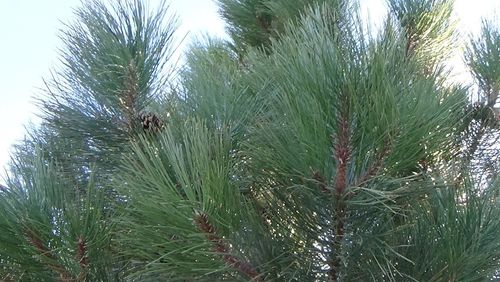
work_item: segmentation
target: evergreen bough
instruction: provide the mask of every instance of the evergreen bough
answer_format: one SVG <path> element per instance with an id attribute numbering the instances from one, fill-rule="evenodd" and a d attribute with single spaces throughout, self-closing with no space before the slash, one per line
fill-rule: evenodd
<path id="1" fill-rule="evenodd" d="M 85 1 L 75 13 L 77 19 L 63 30 L 62 66 L 46 82 L 46 95 L 39 100 L 44 123 L 30 129 L 25 140 L 16 146 L 5 187 L 0 187 L 0 280 L 5 281 L 432 281 L 481 281 L 499 278 L 500 260 L 499 150 L 495 143 L 500 117 L 496 104 L 499 89 L 500 43 L 498 25 L 485 20 L 480 37 L 472 39 L 464 55 L 480 91 L 448 80 L 447 62 L 457 38 L 452 12 L 453 0 L 387 0 L 389 12 L 380 30 L 373 31 L 364 26 L 355 1 L 329 0 L 218 0 L 222 17 L 226 20 L 230 40 L 211 39 L 193 44 L 185 54 L 185 64 L 176 67 L 173 61 L 175 20 L 165 4 L 152 10 L 139 0 L 101 2 Z"/>

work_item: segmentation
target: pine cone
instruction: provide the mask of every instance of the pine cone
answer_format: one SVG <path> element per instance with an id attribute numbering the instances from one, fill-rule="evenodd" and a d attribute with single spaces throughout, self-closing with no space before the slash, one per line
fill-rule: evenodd
<path id="1" fill-rule="evenodd" d="M 139 114 L 139 119 L 144 130 L 147 131 L 157 132 L 162 128 L 163 124 L 160 118 L 156 115 L 150 112 L 148 113 L 143 113 Z"/>

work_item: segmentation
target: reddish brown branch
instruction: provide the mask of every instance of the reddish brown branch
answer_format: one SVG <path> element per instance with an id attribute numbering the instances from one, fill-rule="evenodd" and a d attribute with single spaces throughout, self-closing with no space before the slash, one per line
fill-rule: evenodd
<path id="1" fill-rule="evenodd" d="M 88 265 L 87 256 L 87 244 L 83 237 L 80 236 L 77 241 L 76 258 L 80 266 L 81 270 L 78 276 L 77 281 L 85 281 L 86 274 Z"/>
<path id="2" fill-rule="evenodd" d="M 85 240 L 84 241 L 83 237 L 79 237 L 77 243 L 77 261 L 78 261 L 81 268 L 86 268 L 88 264 L 87 261 L 87 246 Z"/>
<path id="3" fill-rule="evenodd" d="M 35 248 L 45 260 L 46 266 L 53 271 L 59 275 L 59 281 L 66 282 L 73 281 L 69 272 L 61 265 L 57 263 L 57 259 L 36 234 L 30 230 L 27 230 L 26 233 L 27 239 Z"/>
<path id="4" fill-rule="evenodd" d="M 339 121 L 339 131 L 334 148 L 334 157 L 337 165 L 335 177 L 335 205 L 336 223 L 333 229 L 333 234 L 332 251 L 337 254 L 332 253 L 330 260 L 328 263 L 330 268 L 329 273 L 329 279 L 332 281 L 338 281 L 338 270 L 340 267 L 340 254 L 341 245 L 344 235 L 344 230 L 346 207 L 343 197 L 347 187 L 347 166 L 351 155 L 348 113 L 346 108 L 344 108 Z"/>
<path id="5" fill-rule="evenodd" d="M 335 187 L 335 191 L 337 195 L 342 195 L 346 189 L 347 183 L 347 166 L 350 156 L 351 152 L 349 142 L 349 130 L 348 121 L 347 117 L 342 116 L 339 125 L 340 132 L 335 145 L 334 154 L 335 159 L 337 164 L 336 173 Z"/>
<path id="6" fill-rule="evenodd" d="M 215 227 L 209 222 L 208 217 L 205 213 L 200 213 L 195 217 L 195 222 L 199 229 L 203 231 L 206 235 L 207 239 L 212 243 L 214 251 L 222 255 L 222 257 L 226 264 L 238 270 L 250 278 L 254 281 L 261 281 L 258 271 L 252 266 L 249 262 L 243 261 L 230 253 L 230 249 L 216 233 Z"/>

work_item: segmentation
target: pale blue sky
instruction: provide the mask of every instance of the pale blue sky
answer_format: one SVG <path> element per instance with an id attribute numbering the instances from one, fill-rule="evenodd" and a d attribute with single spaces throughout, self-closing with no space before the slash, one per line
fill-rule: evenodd
<path id="1" fill-rule="evenodd" d="M 39 95 L 43 77 L 48 77 L 50 69 L 55 66 L 58 60 L 57 50 L 61 45 L 58 35 L 59 31 L 63 26 L 61 22 L 67 22 L 73 18 L 72 9 L 80 4 L 80 0 L 0 0 L 0 170 L 8 160 L 9 147 L 17 140 L 22 138 L 24 134 L 23 125 L 30 120 L 35 120 L 36 107 L 33 103 L 33 97 Z M 180 16 L 181 24 L 178 34 L 184 34 L 189 31 L 191 35 L 206 33 L 222 36 L 224 32 L 224 26 L 217 13 L 217 8 L 213 0 L 170 0 L 171 8 Z M 456 16 L 461 20 L 460 29 L 463 34 L 474 33 L 478 32 L 482 16 L 492 18 L 494 11 L 500 12 L 500 0 L 456 0 Z M 384 0 L 361 0 L 365 12 L 369 13 L 372 21 L 376 22 L 384 16 Z M 459 58 L 455 60 L 457 75 L 466 79 Z M 150 0 L 152 8 L 159 1 Z"/>

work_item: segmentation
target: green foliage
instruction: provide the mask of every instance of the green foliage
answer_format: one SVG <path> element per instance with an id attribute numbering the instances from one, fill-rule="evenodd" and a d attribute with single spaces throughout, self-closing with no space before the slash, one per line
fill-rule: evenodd
<path id="1" fill-rule="evenodd" d="M 1 262 L 0 277 L 8 281 L 12 279 L 26 281 L 53 281 L 58 279 L 62 281 L 84 281 L 90 279 L 97 281 L 107 280 L 111 271 L 109 245 L 112 225 L 109 221 L 110 211 L 106 211 L 103 191 L 91 180 L 84 191 L 72 189 L 70 184 L 59 172 L 57 166 L 51 163 L 46 163 L 41 156 L 41 151 L 37 150 L 33 159 L 23 159 L 16 163 L 16 171 L 7 181 L 8 189 L 1 191 L 0 204 L 3 213 L 0 221 L 2 248 L 0 248 L 0 258 Z"/>
<path id="2" fill-rule="evenodd" d="M 186 54 L 187 62 L 180 76 L 180 85 L 182 94 L 181 111 L 203 119 L 210 128 L 219 129 L 230 126 L 233 135 L 237 135 L 241 138 L 245 131 L 245 126 L 253 119 L 255 114 L 263 104 L 248 85 L 245 70 L 245 66 L 238 62 L 237 57 L 226 43 L 214 40 L 208 40 L 205 45 L 200 44 L 194 45 Z"/>
<path id="3" fill-rule="evenodd" d="M 90 157 L 88 162 L 98 162 L 102 164 L 115 164 L 116 156 L 123 152 L 124 146 L 140 123 L 139 115 L 146 110 L 153 98 L 160 96 L 170 75 L 166 64 L 174 49 L 173 40 L 173 31 L 176 23 L 173 18 L 167 19 L 164 26 L 167 10 L 163 4 L 153 13 L 148 11 L 142 1 L 132 1 L 126 2 L 114 1 L 108 6 L 103 1 L 90 1 L 82 8 L 76 10 L 77 20 L 72 24 L 68 25 L 61 38 L 66 47 L 62 49 L 62 58 L 63 70 L 55 73 L 53 78 L 47 82 L 47 96 L 41 103 L 47 125 L 55 130 L 60 137 L 83 140 L 82 149 Z"/>
<path id="4" fill-rule="evenodd" d="M 257 47 L 269 45 L 268 44 L 271 31 L 272 20 L 272 16 L 269 10 L 266 8 L 263 0 L 244 0 L 242 1 L 220 1 L 221 11 L 222 16 L 232 24 L 228 27 L 228 31 L 232 37 L 236 45 L 240 48 L 244 48 L 248 45 L 248 47 Z"/>
<path id="5" fill-rule="evenodd" d="M 320 6 L 324 4 L 333 8 L 338 15 L 346 13 L 347 1 L 341 0 L 236 0 L 218 0 L 220 7 L 220 11 L 222 16 L 229 24 L 227 28 L 228 32 L 232 38 L 236 51 L 242 58 L 251 47 L 267 49 L 271 43 L 271 39 L 280 35 L 284 30 L 285 26 L 291 23 L 296 23 L 302 12 L 313 6 Z"/>
<path id="6" fill-rule="evenodd" d="M 450 57 L 454 49 L 456 38 L 455 30 L 456 22 L 452 20 L 451 16 L 453 9 L 454 0 L 387 0 L 391 14 L 395 17 L 399 24 L 401 29 L 401 36 L 405 38 L 407 43 L 406 48 L 407 54 L 415 56 L 425 67 L 427 72 L 441 69 L 443 61 Z"/>
<path id="7" fill-rule="evenodd" d="M 423 187 L 412 192 L 407 183 L 419 180 L 406 177 L 420 171 L 419 162 L 425 158 L 430 162 L 439 156 L 453 153 L 449 137 L 461 118 L 455 114 L 464 104 L 465 93 L 459 89 L 448 89 L 438 84 L 438 80 L 419 75 L 419 65 L 407 61 L 402 42 L 386 33 L 381 38 L 365 39 L 358 30 L 344 28 L 342 35 L 331 29 L 329 23 L 335 22 L 334 15 L 325 8 L 313 10 L 296 26 L 291 27 L 270 47 L 270 55 L 259 53 L 249 57 L 249 64 L 254 66 L 254 85 L 264 85 L 260 91 L 269 98 L 269 118 L 258 122 L 244 147 L 251 160 L 248 166 L 250 185 L 258 206 L 268 211 L 274 235 L 288 241 L 289 249 L 284 250 L 287 258 L 294 257 L 296 263 L 280 274 L 294 273 L 303 279 L 326 279 L 325 265 L 331 260 L 332 248 L 340 248 L 341 258 L 338 276 L 350 280 L 397 278 L 389 272 L 397 271 L 397 267 L 386 265 L 399 256 L 396 251 L 387 253 L 386 249 L 392 247 L 387 240 L 399 226 L 384 223 L 384 219 L 390 222 L 399 210 L 407 211 L 405 205 L 421 196 L 432 183 L 422 182 Z M 332 233 L 332 226 L 341 221 L 350 223 L 343 227 L 341 243 L 331 246 L 340 236 Z M 337 195 L 340 175 L 345 174 L 344 191 Z M 337 155 L 341 148 L 339 144 L 346 147 L 348 156 L 343 161 Z M 365 258 L 354 255 L 342 256 L 362 248 Z M 345 172 L 338 170 L 344 161 L 349 162 Z M 354 242 L 379 242 L 359 246 Z M 308 267 L 303 273 L 299 270 L 305 263 Z M 349 212 L 338 211 L 340 205 Z M 357 263 L 360 258 L 366 263 Z"/>
<path id="8" fill-rule="evenodd" d="M 156 142 L 143 137 L 134 144 L 132 153 L 125 157 L 123 172 L 117 181 L 125 183 L 119 192 L 127 196 L 123 217 L 117 217 L 121 232 L 117 239 L 125 259 L 131 262 L 129 266 L 133 276 L 141 279 L 182 280 L 192 278 L 213 279 L 222 273 L 232 274 L 225 267 L 220 255 L 212 253 L 215 241 L 238 250 L 238 245 L 231 241 L 235 231 L 244 228 L 241 218 L 246 208 L 240 200 L 238 187 L 232 184 L 230 146 L 229 133 L 222 131 L 209 131 L 201 122 L 190 121 L 176 126 L 183 128 L 182 133 L 177 136 L 168 127 Z M 203 214 L 208 218 L 208 223 L 218 234 L 204 234 L 204 230 L 197 222 Z"/>
<path id="9" fill-rule="evenodd" d="M 454 187 L 441 187 L 434 189 L 421 201 L 414 207 L 413 212 L 409 217 L 413 224 L 409 229 L 402 232 L 405 236 L 401 242 L 401 254 L 413 260 L 409 261 L 401 260 L 397 263 L 401 265 L 400 270 L 408 268 L 407 272 L 418 281 L 483 281 L 498 269 L 500 250 L 500 245 L 497 239 L 500 228 L 500 222 L 497 218 L 499 210 L 498 198 L 499 186 L 497 178 L 484 191 L 464 190 L 458 190 Z M 426 245 L 425 249 L 418 247 Z M 469 183 L 470 187 L 475 185 Z"/>
<path id="10" fill-rule="evenodd" d="M 496 174 L 499 166 L 498 157 L 500 150 L 496 144 L 498 139 L 499 133 L 500 109 L 497 105 L 498 96 L 500 91 L 500 70 L 498 66 L 500 62 L 500 34 L 498 28 L 491 22 L 483 21 L 483 24 L 480 38 L 472 39 L 465 53 L 465 60 L 478 86 L 477 92 L 471 98 L 472 103 L 467 110 L 467 114 L 464 119 L 462 127 L 462 138 L 460 139 L 464 144 L 464 158 L 463 167 L 473 167 L 482 171 L 482 175 L 475 175 L 476 180 L 481 178 L 486 182 L 490 182 Z M 474 87 L 472 91 L 476 91 Z"/>
<path id="11" fill-rule="evenodd" d="M 447 140 L 461 117 L 455 114 L 464 104 L 465 96 L 463 90 L 443 88 L 436 79 L 423 77 L 418 74 L 418 65 L 407 62 L 401 41 L 386 34 L 374 39 L 352 38 L 358 31 L 344 29 L 345 35 L 336 36 L 327 26 L 331 19 L 321 20 L 324 14 L 317 10 L 315 14 L 304 19 L 301 26 L 295 27 L 274 44 L 270 56 L 263 54 L 250 64 L 255 65 L 256 85 L 267 85 L 261 91 L 269 97 L 272 116 L 270 124 L 262 124 L 262 140 L 255 141 L 259 146 L 256 150 L 267 165 L 274 167 L 278 164 L 268 162 L 271 156 L 275 161 L 298 162 L 299 168 L 291 164 L 285 165 L 282 169 L 293 167 L 292 171 L 310 173 L 310 169 L 324 168 L 325 177 L 329 180 L 333 166 L 331 152 L 333 144 L 332 136 L 338 136 L 342 130 L 340 120 L 344 114 L 349 122 L 349 135 L 354 174 L 362 174 L 365 165 L 378 157 L 387 158 L 383 166 L 396 175 L 414 168 L 420 160 L 438 152 L 444 154 L 451 147 Z M 262 142 L 273 146 L 268 152 L 260 146 Z M 388 156 L 376 156 L 381 153 Z"/>
<path id="12" fill-rule="evenodd" d="M 486 104 L 490 107 L 494 107 L 497 101 L 500 90 L 500 29 L 491 22 L 483 21 L 480 37 L 474 40 L 472 40 L 465 54 L 466 60 L 484 96 Z"/>
<path id="13" fill-rule="evenodd" d="M 500 256 L 500 224 L 498 168 L 498 152 L 485 156 L 492 168 L 473 170 L 471 164 L 486 132 L 497 125 L 489 107 L 471 107 L 467 102 L 468 87 L 447 83 L 444 68 L 454 34 L 451 1 L 409 1 L 389 0 L 390 13 L 380 32 L 371 34 L 364 26 L 356 3 L 337 0 L 220 0 L 221 14 L 227 20 L 231 41 L 208 39 L 191 45 L 176 82 L 168 65 L 173 45 L 174 20 L 165 21 L 165 5 L 152 14 L 140 0 L 108 3 L 89 1 L 76 11 L 77 19 L 64 33 L 63 66 L 48 84 L 48 97 L 41 101 L 45 122 L 16 147 L 7 187 L 0 191 L 0 279 L 11 281 L 427 281 L 479 281 L 496 278 Z M 466 55 L 484 94 L 494 88 L 498 66 L 497 31 L 485 24 L 482 38 L 473 41 Z M 484 180 L 473 176 L 488 170 Z"/>

